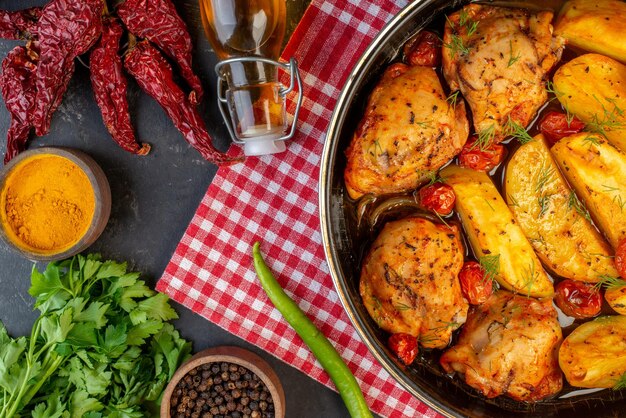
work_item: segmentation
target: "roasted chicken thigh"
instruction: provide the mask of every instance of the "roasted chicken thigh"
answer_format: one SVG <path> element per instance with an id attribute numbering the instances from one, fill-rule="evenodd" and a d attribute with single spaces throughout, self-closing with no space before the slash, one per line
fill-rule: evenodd
<path id="1" fill-rule="evenodd" d="M 523 127 L 528 125 L 548 99 L 545 83 L 548 72 L 560 59 L 564 43 L 563 39 L 552 35 L 552 12 L 544 11 L 533 13 L 527 10 L 471 4 L 449 16 L 444 31 L 444 44 L 442 59 L 444 76 L 453 91 L 460 90 L 470 107 L 476 132 L 488 140 L 498 142 L 506 137 L 509 120 Z"/>
<path id="2" fill-rule="evenodd" d="M 348 194 L 355 199 L 369 193 L 378 195 L 414 190 L 427 179 L 430 172 L 440 168 L 460 152 L 468 137 L 469 126 L 466 116 L 464 102 L 460 99 L 455 103 L 449 103 L 434 68 L 423 66 L 409 67 L 403 64 L 395 64 L 388 69 L 370 96 L 364 117 L 347 150 L 347 165 L 344 176 Z"/>
<path id="3" fill-rule="evenodd" d="M 562 374 L 559 368 L 557 351 L 562 340 L 562 333 L 552 301 L 548 299 L 542 301 L 501 290 L 492 295 L 484 304 L 472 309 L 462 330 L 457 344 L 445 352 L 440 359 L 440 363 L 447 372 L 455 371 L 464 374 L 466 383 L 483 393 L 486 397 L 491 398 L 504 394 L 518 401 L 535 401 L 554 395 L 562 389 Z"/>
<path id="4" fill-rule="evenodd" d="M 453 225 L 449 227 L 434 223 L 421 217 L 409 217 L 386 224 L 372 246 L 363 264 L 360 281 L 360 292 L 364 303 L 370 315 L 382 329 L 391 333 L 404 333 L 417 337 L 422 346 L 428 348 L 445 348 L 450 342 L 452 332 L 458 328 L 465 322 L 468 309 L 468 304 L 462 295 L 458 275 L 463 263 L 464 251 L 458 228 Z"/>

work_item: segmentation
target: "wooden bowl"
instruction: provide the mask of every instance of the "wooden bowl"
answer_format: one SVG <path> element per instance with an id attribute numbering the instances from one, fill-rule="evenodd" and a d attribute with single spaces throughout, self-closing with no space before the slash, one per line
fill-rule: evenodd
<path id="1" fill-rule="evenodd" d="M 8 175 L 25 160 L 38 155 L 53 155 L 66 158 L 78 166 L 86 175 L 94 192 L 95 204 L 94 213 L 89 227 L 82 237 L 70 247 L 63 248 L 58 252 L 43 251 L 39 252 L 31 249 L 18 243 L 8 235 L 4 225 L 0 221 L 0 236 L 8 246 L 28 259 L 38 261 L 49 261 L 58 260 L 70 257 L 83 251 L 96 241 L 106 227 L 111 211 L 111 193 L 109 184 L 105 173 L 95 160 L 85 153 L 74 149 L 59 147 L 43 147 L 22 152 L 0 170 L 0 191 L 4 190 L 5 185 Z"/>
<path id="2" fill-rule="evenodd" d="M 175 388 L 178 383 L 188 372 L 197 367 L 209 363 L 216 363 L 225 362 L 242 366 L 258 376 L 270 392 L 274 406 L 274 413 L 276 418 L 284 418 L 285 414 L 285 397 L 283 388 L 277 375 L 265 360 L 254 353 L 242 348 L 234 346 L 221 346 L 204 350 L 196 354 L 179 368 L 175 373 L 165 390 L 162 398 L 160 414 L 161 418 L 170 418 L 170 399 Z"/>

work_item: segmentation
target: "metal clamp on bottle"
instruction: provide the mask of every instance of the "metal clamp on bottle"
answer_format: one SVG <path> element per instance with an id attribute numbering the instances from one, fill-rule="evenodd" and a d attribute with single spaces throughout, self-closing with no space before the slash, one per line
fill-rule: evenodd
<path id="1" fill-rule="evenodd" d="M 283 63 L 267 58 L 255 56 L 227 58 L 216 65 L 215 70 L 218 76 L 217 89 L 218 106 L 234 143 L 243 145 L 245 155 L 254 156 L 283 152 L 286 148 L 285 141 L 292 138 L 295 134 L 298 116 L 302 101 L 302 83 L 295 58 L 291 58 L 289 63 Z M 296 106 L 290 128 L 286 112 L 286 96 L 297 86 L 298 92 Z M 290 85 L 286 87 L 278 81 L 278 68 L 290 74 Z"/>

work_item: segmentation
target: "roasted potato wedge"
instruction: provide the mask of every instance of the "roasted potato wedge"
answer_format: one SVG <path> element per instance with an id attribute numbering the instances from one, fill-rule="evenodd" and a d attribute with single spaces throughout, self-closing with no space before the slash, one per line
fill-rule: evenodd
<path id="1" fill-rule="evenodd" d="M 560 67 L 556 72 L 553 79 L 556 96 L 566 109 L 578 117 L 586 123 L 589 130 L 603 134 L 617 147 L 626 153 L 626 66 L 606 56 L 595 54 L 587 54 L 578 57 Z"/>
<path id="2" fill-rule="evenodd" d="M 616 312 L 622 315 L 626 315 L 626 281 L 616 277 L 610 279 L 609 285 L 606 287 L 605 294 L 605 299 L 611 308 Z"/>
<path id="3" fill-rule="evenodd" d="M 544 270 L 531 245 L 515 220 L 510 210 L 487 174 L 453 165 L 445 168 L 440 174 L 446 183 L 452 187 L 456 195 L 455 207 L 460 216 L 465 232 L 476 255 L 485 263 L 489 264 L 497 281 L 505 288 L 514 292 L 535 297 L 551 297 L 554 292 L 553 285 Z"/>
<path id="4" fill-rule="evenodd" d="M 505 182 L 505 195 L 508 205 L 519 225 L 545 266 L 560 276 L 580 281 L 597 282 L 600 276 L 618 276 L 617 271 L 612 260 L 613 252 L 611 248 L 589 219 L 585 218 L 586 212 L 577 211 L 576 197 L 561 174 L 542 135 L 538 135 L 535 140 L 520 146 L 510 159 L 506 169 Z"/>
<path id="5" fill-rule="evenodd" d="M 553 146 L 551 150 L 562 172 L 586 205 L 597 225 L 607 238 L 610 244 L 616 248 L 620 240 L 626 237 L 626 154 L 620 151 L 600 135 L 583 132 L 563 139 Z"/>
<path id="6" fill-rule="evenodd" d="M 566 337 L 559 350 L 559 364 L 568 382 L 573 386 L 588 388 L 612 388 L 626 373 L 626 316 L 617 315 L 601 317 L 581 325 Z"/>
<path id="7" fill-rule="evenodd" d="M 569 44 L 591 52 L 597 52 L 617 59 L 626 62 L 626 3 L 619 0 L 571 0 L 564 4 L 557 18 L 555 28 L 555 34 L 564 37 Z"/>

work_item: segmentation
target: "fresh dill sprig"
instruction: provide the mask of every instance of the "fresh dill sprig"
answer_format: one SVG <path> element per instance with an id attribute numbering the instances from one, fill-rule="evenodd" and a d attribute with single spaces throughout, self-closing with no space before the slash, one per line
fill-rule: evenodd
<path id="1" fill-rule="evenodd" d="M 623 212 L 623 210 L 626 205 L 626 201 L 625 201 L 620 193 L 620 189 L 616 187 L 605 185 L 601 186 L 605 189 L 602 191 L 609 193 L 615 192 L 616 193 L 613 197 L 612 202 L 620 208 L 620 212 Z"/>
<path id="2" fill-rule="evenodd" d="M 621 278 L 608 275 L 600 275 L 599 278 L 600 280 L 596 283 L 594 287 L 598 290 L 603 287 L 610 290 L 616 290 L 623 287 L 626 287 L 626 280 Z"/>
<path id="3" fill-rule="evenodd" d="M 493 145 L 493 141 L 495 137 L 495 125 L 490 125 L 488 128 L 484 129 L 478 133 L 477 139 L 471 147 L 471 150 L 478 146 L 481 151 L 485 151 L 487 149 L 492 145 Z"/>
<path id="4" fill-rule="evenodd" d="M 425 186 L 429 186 L 439 182 L 440 183 L 445 183 L 444 179 L 440 176 L 438 171 L 434 170 L 431 170 L 426 173 L 425 174 L 429 180 L 429 182 Z"/>
<path id="5" fill-rule="evenodd" d="M 455 91 L 448 96 L 446 100 L 452 107 L 456 107 L 460 91 L 458 90 Z"/>
<path id="6" fill-rule="evenodd" d="M 455 33 L 450 35 L 450 42 L 442 44 L 443 46 L 451 50 L 452 58 L 455 58 L 459 52 L 461 56 L 469 54 L 470 48 L 464 44 L 463 39 L 458 33 L 461 33 L 461 29 L 465 29 L 466 35 L 467 37 L 471 37 L 478 29 L 478 21 L 473 21 L 470 17 L 466 10 L 460 10 L 458 26 L 446 16 L 447 23 Z"/>
<path id="7" fill-rule="evenodd" d="M 443 322 L 443 325 L 427 329 L 430 331 L 443 331 L 449 329 L 456 329 L 462 324 L 457 322 L 452 321 L 448 322 Z"/>
<path id="8" fill-rule="evenodd" d="M 422 128 L 431 128 L 432 126 L 430 121 L 413 121 L 412 124 L 415 124 L 421 127 Z"/>
<path id="9" fill-rule="evenodd" d="M 578 198 L 574 191 L 572 190 L 569 195 L 568 202 L 568 209 L 573 209 L 582 217 L 588 221 L 592 221 L 590 215 L 587 209 L 584 205 Z"/>
<path id="10" fill-rule="evenodd" d="M 494 208 L 489 201 L 485 198 L 483 198 L 483 199 L 487 205 L 488 205 L 491 210 L 495 212 L 495 209 Z"/>
<path id="11" fill-rule="evenodd" d="M 527 289 L 527 295 L 529 298 L 534 284 L 536 280 L 539 276 L 539 272 L 537 272 L 535 268 L 535 264 L 534 259 L 531 264 L 526 268 L 524 269 L 523 276 L 523 289 Z"/>
<path id="12" fill-rule="evenodd" d="M 551 93 L 555 96 L 549 100 L 550 102 L 555 99 L 559 101 L 561 105 L 566 112 L 566 120 L 568 128 L 569 128 L 574 117 L 574 113 L 571 113 L 567 105 L 561 99 L 564 95 L 564 93 L 556 89 L 554 85 L 550 80 L 546 84 L 546 92 Z"/>
<path id="13" fill-rule="evenodd" d="M 459 35 L 452 34 L 450 38 L 450 42 L 442 44 L 444 47 L 450 49 L 453 59 L 459 54 L 462 56 L 468 54 L 470 50 L 468 46 L 464 45 L 463 40 Z"/>
<path id="14" fill-rule="evenodd" d="M 403 303 L 399 303 L 395 305 L 395 309 L 398 311 L 405 311 L 413 309 L 410 306 Z"/>
<path id="15" fill-rule="evenodd" d="M 592 116 L 590 121 L 586 124 L 586 129 L 591 132 L 599 133 L 606 136 L 607 130 L 611 131 L 615 129 L 621 129 L 626 127 L 626 121 L 619 119 L 623 118 L 625 111 L 617 106 L 615 99 L 609 98 L 605 98 L 606 101 L 614 107 L 610 111 L 595 94 L 591 96 L 601 105 L 603 114 L 601 116 L 597 113 Z"/>
<path id="16" fill-rule="evenodd" d="M 541 192 L 545 187 L 549 186 L 552 182 L 556 180 L 556 172 L 555 167 L 550 164 L 545 158 L 541 164 L 534 190 L 536 194 L 537 193 Z"/>
<path id="17" fill-rule="evenodd" d="M 617 390 L 626 389 L 626 373 L 624 373 L 616 382 L 612 389 L 615 390 Z"/>
<path id="18" fill-rule="evenodd" d="M 600 138 L 596 137 L 598 136 L 590 135 L 588 135 L 582 140 L 587 142 L 590 148 L 592 145 L 599 146 L 600 144 Z"/>
<path id="19" fill-rule="evenodd" d="M 513 65 L 519 60 L 521 56 L 521 52 L 518 52 L 518 54 L 514 56 L 513 52 L 512 41 L 512 40 L 509 41 L 510 47 L 510 55 L 509 60 L 507 64 L 507 68 L 511 67 Z"/>
<path id="20" fill-rule="evenodd" d="M 368 154 L 374 157 L 380 157 L 385 154 L 382 148 L 378 139 L 375 139 L 369 147 L 368 150 Z"/>
<path id="21" fill-rule="evenodd" d="M 478 27 L 479 21 L 473 21 L 469 15 L 466 10 L 462 9 L 459 14 L 459 23 L 460 27 L 464 27 L 467 32 L 467 36 L 472 36 L 476 31 Z M 454 27 L 452 24 L 451 26 L 453 29 Z"/>
<path id="22" fill-rule="evenodd" d="M 519 143 L 523 145 L 534 140 L 528 133 L 526 129 L 521 125 L 515 121 L 509 116 L 506 124 L 505 125 L 505 134 L 512 137 L 518 141 Z"/>
<path id="23" fill-rule="evenodd" d="M 509 206 L 514 207 L 519 207 L 519 203 L 515 197 L 512 194 L 508 193 L 507 195 L 507 199 L 509 203 Z"/>
<path id="24" fill-rule="evenodd" d="M 484 272 L 484 279 L 490 281 L 494 281 L 500 272 L 500 254 L 496 255 L 485 255 L 480 257 L 478 261 L 482 268 Z"/>
<path id="25" fill-rule="evenodd" d="M 555 195 L 551 194 L 542 193 L 539 197 L 538 199 L 538 203 L 540 210 L 539 215 L 538 213 L 538 218 L 540 218 L 547 212 L 549 205 L 550 199 Z"/>

